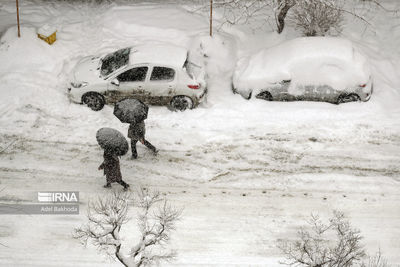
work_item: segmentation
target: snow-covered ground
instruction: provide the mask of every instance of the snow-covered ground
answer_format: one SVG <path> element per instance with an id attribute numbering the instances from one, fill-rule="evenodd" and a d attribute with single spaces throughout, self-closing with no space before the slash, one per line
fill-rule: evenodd
<path id="1" fill-rule="evenodd" d="M 98 112 L 69 102 L 65 93 L 67 77 L 77 61 L 84 56 L 101 53 L 136 44 L 168 42 L 188 47 L 196 54 L 205 54 L 209 79 L 209 93 L 206 102 L 196 109 L 183 112 L 171 112 L 165 107 L 150 107 L 146 137 L 161 150 L 156 157 L 139 145 L 139 160 L 133 161 L 126 155 L 121 160 L 123 178 L 135 188 L 140 185 L 161 191 L 175 204 L 184 208 L 183 216 L 171 241 L 179 255 L 173 265 L 251 265 L 278 266 L 282 255 L 276 246 L 279 239 L 294 239 L 296 230 L 312 212 L 328 217 L 334 208 L 346 212 L 354 226 L 361 229 L 367 251 L 372 254 L 380 249 L 392 264 L 400 264 L 400 107 L 400 20 L 380 11 L 369 20 L 371 27 L 365 31 L 361 24 L 349 20 L 342 35 L 353 41 L 370 60 L 374 82 L 374 92 L 369 102 L 338 105 L 309 102 L 267 102 L 260 100 L 245 101 L 240 95 L 232 95 L 230 77 L 238 57 L 296 36 L 290 30 L 282 35 L 260 30 L 254 31 L 243 26 L 223 28 L 211 39 L 207 37 L 208 17 L 186 11 L 187 4 L 151 2 L 140 4 L 89 5 L 64 2 L 45 4 L 39 1 L 21 1 L 22 38 L 16 38 L 15 15 L 15 1 L 7 0 L 0 3 L 0 139 L 0 195 L 2 203 L 34 203 L 37 191 L 53 190 L 80 191 L 81 211 L 79 216 L 0 216 L 0 243 L 8 245 L 0 248 L 0 266 L 116 266 L 97 254 L 93 247 L 84 248 L 71 238 L 72 229 L 85 221 L 85 210 L 88 198 L 108 192 L 102 186 L 105 180 L 97 169 L 102 160 L 102 153 L 95 140 L 95 132 L 102 127 L 113 127 L 126 133 L 129 125 L 123 125 L 114 117 L 110 105 Z M 57 27 L 57 41 L 51 47 L 36 37 L 36 29 L 45 24 Z M 400 9 L 398 0 L 385 0 L 390 7 Z M 128 227 L 135 228 L 134 219 Z"/>

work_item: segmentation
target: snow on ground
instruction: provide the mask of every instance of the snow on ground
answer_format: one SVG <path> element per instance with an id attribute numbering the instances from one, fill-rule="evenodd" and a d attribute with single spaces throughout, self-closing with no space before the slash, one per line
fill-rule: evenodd
<path id="1" fill-rule="evenodd" d="M 179 5 L 165 3 L 92 5 L 61 3 L 44 5 L 39 1 L 25 1 L 21 2 L 22 38 L 17 39 L 14 23 L 15 1 L 7 0 L 0 3 L 0 30 L 2 34 L 0 49 L 0 148 L 0 175 L 1 201 L 8 203 L 33 203 L 39 190 L 78 190 L 81 194 L 81 216 L 2 216 L 0 223 L 0 241 L 9 247 L 0 249 L 0 266 L 110 266 L 109 262 L 97 254 L 92 247 L 85 249 L 70 237 L 72 230 L 84 221 L 85 208 L 89 198 L 108 191 L 102 188 L 104 180 L 97 168 L 103 157 L 95 139 L 95 132 L 102 127 L 112 127 L 126 133 L 129 125 L 123 125 L 114 117 L 110 105 L 98 112 L 68 102 L 65 92 L 67 77 L 77 61 L 84 56 L 112 51 L 122 47 L 144 43 L 168 42 L 190 48 L 206 66 L 209 73 L 209 93 L 206 103 L 191 111 L 171 112 L 166 107 L 150 107 L 146 137 L 161 150 L 157 158 L 139 145 L 139 159 L 131 162 L 128 155 L 122 158 L 122 174 L 133 187 L 141 185 L 162 191 L 174 203 L 185 208 L 182 219 L 172 240 L 172 245 L 179 253 L 175 265 L 250 265 L 277 266 L 281 255 L 276 246 L 278 239 L 294 238 L 296 229 L 311 212 L 317 212 L 326 218 L 334 208 L 344 211 L 362 232 L 367 250 L 373 254 L 380 248 L 389 261 L 399 265 L 400 211 L 400 111 L 399 70 L 400 19 L 386 19 L 387 13 L 379 14 L 369 20 L 376 30 L 363 32 L 360 25 L 350 22 L 343 35 L 350 39 L 370 58 L 375 87 L 371 100 L 365 103 L 351 103 L 337 106 L 325 103 L 301 102 L 284 103 L 280 102 L 247 101 L 230 92 L 230 79 L 237 58 L 252 51 L 279 43 L 294 36 L 259 32 L 253 34 L 244 27 L 223 28 L 213 39 L 207 38 L 208 18 L 188 12 Z M 35 37 L 35 30 L 44 24 L 52 24 L 57 27 L 57 42 L 50 46 Z M 399 3 L 391 1 L 393 8 L 400 8 Z"/>

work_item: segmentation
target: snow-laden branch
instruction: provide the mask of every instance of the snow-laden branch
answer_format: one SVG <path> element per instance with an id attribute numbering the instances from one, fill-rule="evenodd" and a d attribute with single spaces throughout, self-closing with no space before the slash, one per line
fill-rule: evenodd
<path id="1" fill-rule="evenodd" d="M 85 246 L 90 239 L 93 245 L 97 247 L 99 251 L 116 259 L 125 266 L 142 266 L 157 262 L 172 260 L 176 255 L 174 251 L 164 251 L 164 247 L 169 241 L 171 232 L 175 229 L 175 224 L 181 215 L 181 211 L 172 206 L 156 192 L 151 192 L 141 189 L 138 194 L 137 202 L 140 209 L 138 217 L 138 224 L 141 235 L 137 244 L 132 246 L 129 253 L 125 255 L 122 253 L 123 240 L 120 234 L 121 228 L 129 221 L 128 214 L 133 198 L 129 193 L 116 191 L 109 195 L 103 198 L 98 198 L 94 201 L 89 201 L 87 214 L 88 222 L 79 228 L 75 228 L 74 238 L 79 239 Z M 153 250 L 152 247 L 157 247 L 157 250 Z"/>
<path id="2" fill-rule="evenodd" d="M 362 238 L 360 234 L 359 230 L 352 228 L 349 222 L 343 214 L 343 213 L 335 211 L 333 217 L 330 219 L 328 224 L 323 223 L 321 219 L 317 216 L 312 215 L 308 223 L 308 227 L 301 227 L 298 233 L 298 240 L 291 242 L 283 242 L 278 246 L 284 254 L 287 260 L 283 264 L 289 265 L 300 266 L 300 265 L 314 267 L 318 266 L 323 267 L 349 267 L 361 262 L 361 260 L 365 255 L 364 250 L 360 244 Z"/>

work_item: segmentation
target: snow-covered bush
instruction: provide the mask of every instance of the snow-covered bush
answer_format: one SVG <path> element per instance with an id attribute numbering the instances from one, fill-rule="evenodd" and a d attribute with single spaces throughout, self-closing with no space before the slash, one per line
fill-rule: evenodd
<path id="1" fill-rule="evenodd" d="M 290 18 L 295 27 L 301 31 L 306 36 L 316 36 L 337 35 L 342 31 L 343 11 L 344 2 L 341 0 L 297 0 L 297 4 L 292 9 L 292 14 Z"/>
<path id="2" fill-rule="evenodd" d="M 88 222 L 84 225 L 75 229 L 74 238 L 80 240 L 85 247 L 89 240 L 97 247 L 100 252 L 118 260 L 123 265 L 129 267 L 134 267 L 144 266 L 159 262 L 172 260 L 175 256 L 175 251 L 165 251 L 165 246 L 169 241 L 171 232 L 175 229 L 175 223 L 180 217 L 181 211 L 172 206 L 156 192 L 149 192 L 141 188 L 138 198 L 138 206 L 140 209 L 138 219 L 138 224 L 140 232 L 140 236 L 138 242 L 134 245 L 130 245 L 130 252 L 126 254 L 123 253 L 123 240 L 125 239 L 121 234 L 121 230 L 124 225 L 129 222 L 128 212 L 131 207 L 132 198 L 131 194 L 126 192 L 116 191 L 104 197 L 89 202 L 87 214 Z"/>

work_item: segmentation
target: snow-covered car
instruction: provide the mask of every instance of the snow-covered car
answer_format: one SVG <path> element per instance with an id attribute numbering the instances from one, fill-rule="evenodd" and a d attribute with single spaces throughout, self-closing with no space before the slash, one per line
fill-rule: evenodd
<path id="1" fill-rule="evenodd" d="M 205 85 L 203 69 L 190 61 L 188 57 L 188 51 L 181 46 L 164 45 L 143 45 L 125 48 L 102 56 L 91 56 L 83 58 L 75 67 L 71 76 L 68 91 L 71 101 L 85 104 L 95 111 L 102 109 L 105 104 L 113 103 L 126 98 L 135 98 L 149 104 L 160 105 L 168 105 L 175 110 L 182 110 L 194 108 L 203 100 L 207 90 Z"/>
<path id="2" fill-rule="evenodd" d="M 369 101 L 373 90 L 372 77 L 367 59 L 355 47 L 351 41 L 342 38 L 326 37 L 304 37 L 290 40 L 276 46 L 262 50 L 252 55 L 241 58 L 238 62 L 234 72 L 233 83 L 233 91 L 240 94 L 247 99 L 254 97 L 259 99 L 285 101 L 303 100 L 314 101 L 323 101 L 337 104 L 354 101 Z"/>

